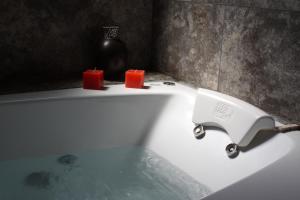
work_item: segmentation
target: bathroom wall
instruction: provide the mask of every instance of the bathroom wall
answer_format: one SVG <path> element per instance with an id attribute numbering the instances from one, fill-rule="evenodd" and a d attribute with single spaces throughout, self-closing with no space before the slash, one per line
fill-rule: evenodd
<path id="1" fill-rule="evenodd" d="M 220 91 L 247 101 L 261 108 L 270 113 L 290 122 L 300 121 L 300 20 L 300 0 L 294 0 L 164 0 L 154 0 L 153 29 L 154 44 L 153 49 L 153 64 L 157 70 L 171 75 L 180 80 L 185 81 L 197 87 L 202 87 Z"/>
<path id="2" fill-rule="evenodd" d="M 129 62 L 130 66 L 142 68 L 148 67 L 150 62 L 152 22 L 152 0 L 44 0 L 0 0 L 0 79 L 1 85 L 6 84 L 8 88 L 12 82 L 20 81 L 24 83 L 37 80 L 37 84 L 47 79 L 52 80 L 61 78 L 66 79 L 74 75 L 76 76 L 81 75 L 82 70 L 88 67 L 102 67 L 97 65 L 98 56 L 96 52 L 101 33 L 101 27 L 104 25 L 119 25 L 120 29 L 121 39 L 127 43 L 129 51 Z"/>
<path id="3" fill-rule="evenodd" d="M 66 80 L 74 77 L 78 79 L 85 68 L 97 66 L 98 56 L 96 52 L 102 25 L 119 25 L 121 29 L 121 39 L 127 43 L 129 50 L 130 66 L 154 70 L 148 67 L 151 61 L 155 69 L 198 87 L 213 89 L 245 100 L 273 114 L 290 121 L 300 121 L 300 88 L 300 0 L 294 0 L 54 0 L 0 0 L 0 94 L 22 91 L 59 88 L 66 84 Z M 53 82 L 45 87 L 38 87 L 49 80 Z M 65 87 L 73 87 L 71 83 Z"/>

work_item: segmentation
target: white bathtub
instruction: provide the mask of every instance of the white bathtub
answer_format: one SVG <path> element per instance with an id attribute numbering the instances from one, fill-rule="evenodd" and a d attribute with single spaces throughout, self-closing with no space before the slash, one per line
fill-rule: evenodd
<path id="1" fill-rule="evenodd" d="M 162 157 L 166 159 L 199 182 L 204 184 L 211 190 L 211 194 L 204 199 L 292 199 L 300 199 L 300 134 L 295 133 L 280 134 L 267 138 L 258 138 L 247 151 L 241 152 L 237 158 L 233 159 L 228 158 L 224 148 L 231 142 L 227 134 L 220 130 L 208 130 L 205 138 L 198 140 L 194 138 L 192 116 L 196 93 L 194 89 L 178 84 L 174 86 L 168 86 L 158 82 L 151 82 L 146 84 L 151 88 L 142 90 L 132 89 L 125 89 L 123 85 L 111 85 L 104 91 L 98 91 L 74 89 L 2 96 L 0 100 L 0 160 L 10 160 L 76 152 L 134 145 L 142 146 L 153 151 Z"/>

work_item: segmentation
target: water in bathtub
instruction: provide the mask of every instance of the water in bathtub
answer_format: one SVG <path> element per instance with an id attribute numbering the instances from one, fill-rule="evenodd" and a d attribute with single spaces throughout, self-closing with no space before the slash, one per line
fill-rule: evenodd
<path id="1" fill-rule="evenodd" d="M 196 181 L 166 160 L 149 150 L 137 147 L 128 147 L 124 148 L 116 148 L 97 151 L 45 157 L 4 161 L 0 161 L 0 199 L 3 200 L 102 200 L 154 200 L 198 200 L 206 196 L 210 193 L 209 189 Z"/>

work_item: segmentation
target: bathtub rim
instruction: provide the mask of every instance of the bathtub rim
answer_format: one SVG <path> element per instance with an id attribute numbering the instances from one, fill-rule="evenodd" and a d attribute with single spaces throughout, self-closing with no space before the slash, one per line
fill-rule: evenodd
<path id="1" fill-rule="evenodd" d="M 59 100 L 78 99 L 82 98 L 97 97 L 107 96 L 111 97 L 118 96 L 144 95 L 175 95 L 186 96 L 192 99 L 196 94 L 196 90 L 193 88 L 183 84 L 174 82 L 176 86 L 171 86 L 165 85 L 163 81 L 157 81 L 153 82 L 146 82 L 145 85 L 148 89 L 141 89 L 125 88 L 125 84 L 115 84 L 109 85 L 103 90 L 89 90 L 81 88 L 75 88 L 54 90 L 33 92 L 17 93 L 14 94 L 0 95 L 0 105 L 14 103 L 32 102 L 36 101 Z"/>
<path id="2" fill-rule="evenodd" d="M 175 95 L 184 96 L 194 101 L 196 94 L 197 90 L 188 86 L 178 83 L 174 86 L 167 86 L 162 83 L 164 82 L 149 82 L 144 85 L 152 87 L 149 89 L 130 89 L 128 88 L 124 89 L 124 84 L 110 85 L 108 89 L 103 91 L 91 90 L 85 90 L 81 88 L 66 89 L 60 90 L 56 90 L 15 94 L 4 95 L 0 96 L 0 106 L 7 104 L 19 103 L 40 101 L 57 100 L 79 99 L 83 98 L 100 97 L 130 96 L 135 95 Z M 274 162 L 257 172 L 248 177 L 242 179 L 236 183 L 233 184 L 233 186 L 246 179 L 250 178 L 262 170 L 266 170 L 269 168 L 274 167 L 277 163 L 281 163 L 285 160 L 293 156 L 299 155 L 300 151 L 299 145 L 293 145 L 285 156 Z M 300 141 L 300 137 L 291 133 L 287 133 L 288 138 L 291 139 L 292 143 L 295 144 L 295 142 Z M 281 123 L 276 120 L 276 125 L 281 125 Z M 230 185 L 222 189 L 225 190 L 232 185 Z M 219 191 L 215 191 L 211 194 L 213 194 Z"/>

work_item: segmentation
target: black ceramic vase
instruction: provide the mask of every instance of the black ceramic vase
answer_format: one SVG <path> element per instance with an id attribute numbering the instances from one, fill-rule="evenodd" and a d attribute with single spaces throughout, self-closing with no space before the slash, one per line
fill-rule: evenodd
<path id="1" fill-rule="evenodd" d="M 105 79 L 110 80 L 116 81 L 120 81 L 124 80 L 124 74 L 127 68 L 128 54 L 126 44 L 122 41 L 120 40 L 119 33 L 119 27 L 117 26 L 110 26 L 108 27 L 103 27 L 103 38 L 100 43 L 100 67 L 104 69 L 105 71 Z"/>

